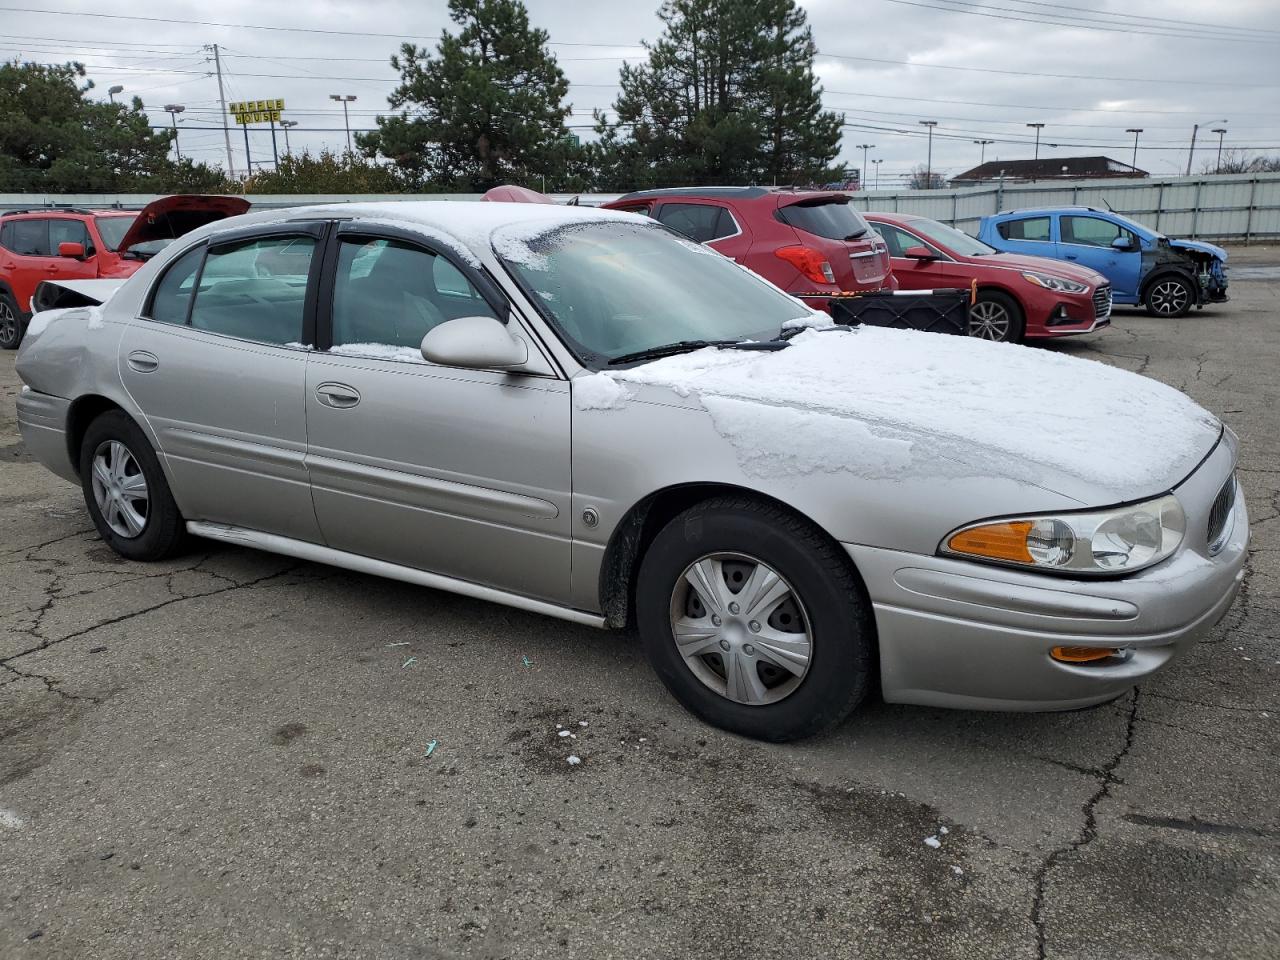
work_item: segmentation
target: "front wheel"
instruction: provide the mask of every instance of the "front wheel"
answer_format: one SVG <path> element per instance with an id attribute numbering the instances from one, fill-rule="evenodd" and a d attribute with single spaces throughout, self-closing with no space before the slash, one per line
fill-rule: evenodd
<path id="1" fill-rule="evenodd" d="M 692 507 L 671 521 L 656 537 L 641 562 L 636 596 L 638 625 L 649 661 L 672 694 L 689 710 L 711 724 L 750 737 L 780 742 L 811 736 L 838 723 L 862 700 L 868 687 L 872 658 L 872 622 L 859 584 L 838 546 L 804 521 L 780 509 L 751 500 L 717 499 Z"/>
<path id="2" fill-rule="evenodd" d="M 1180 276 L 1168 276 L 1155 279 L 1148 291 L 1145 299 L 1147 312 L 1152 316 L 1171 318 L 1182 317 L 1189 312 L 1195 300 L 1195 294 L 1189 281 Z"/>
<path id="3" fill-rule="evenodd" d="M 151 561 L 164 559 L 179 550 L 185 535 L 185 525 L 155 454 L 142 430 L 123 411 L 116 410 L 102 414 L 89 425 L 81 445 L 80 474 L 87 508 L 100 535 L 116 553 L 133 560 Z"/>
<path id="4" fill-rule="evenodd" d="M 21 341 L 23 333 L 23 326 L 17 306 L 12 296 L 6 291 L 0 291 L 0 349 L 12 350 L 17 348 Z"/>
<path id="5" fill-rule="evenodd" d="M 976 302 L 971 306 L 969 331 L 970 336 L 991 341 L 1017 343 L 1023 339 L 1025 323 L 1022 309 L 1013 298 L 999 291 L 979 291 Z"/>

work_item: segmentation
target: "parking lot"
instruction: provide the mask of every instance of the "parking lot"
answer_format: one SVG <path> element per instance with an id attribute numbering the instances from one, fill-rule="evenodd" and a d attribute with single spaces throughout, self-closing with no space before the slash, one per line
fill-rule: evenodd
<path id="1" fill-rule="evenodd" d="M 121 561 L 94 535 L 79 492 L 26 456 L 14 422 L 14 353 L 0 353 L 0 949 L 2 957 L 614 957 L 1273 958 L 1280 955 L 1280 469 L 1280 247 L 1232 250 L 1232 302 L 1169 321 L 1119 307 L 1109 331 L 1044 347 L 1113 364 L 1182 388 L 1239 432 L 1254 546 L 1242 595 L 1212 635 L 1155 680 L 1106 707 L 1065 714 L 984 714 L 868 703 L 831 736 L 784 747 L 747 741 L 699 724 L 663 690 L 633 638 L 312 564 L 201 541 L 181 559 L 147 567 Z M 1072 416 L 1043 396 L 1045 417 Z"/>

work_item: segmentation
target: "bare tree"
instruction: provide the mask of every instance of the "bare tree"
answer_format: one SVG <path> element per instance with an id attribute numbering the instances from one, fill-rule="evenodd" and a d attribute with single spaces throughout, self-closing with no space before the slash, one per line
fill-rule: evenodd
<path id="1" fill-rule="evenodd" d="M 1221 173 L 1226 174 L 1280 172 L 1280 156 L 1252 155 L 1247 151 L 1236 148 L 1228 148 L 1222 152 L 1220 164 L 1216 156 L 1207 159 L 1202 163 L 1200 173 L 1205 174 Z"/>

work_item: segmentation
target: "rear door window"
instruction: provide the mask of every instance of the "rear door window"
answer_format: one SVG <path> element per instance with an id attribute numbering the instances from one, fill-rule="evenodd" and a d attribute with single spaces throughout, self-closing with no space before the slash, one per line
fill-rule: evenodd
<path id="1" fill-rule="evenodd" d="M 730 236 L 739 232 L 736 222 L 727 209 L 714 204 L 664 203 L 658 210 L 657 219 L 672 229 L 699 243 L 705 243 Z"/>
<path id="2" fill-rule="evenodd" d="M 184 254 L 168 267 L 152 294 L 150 307 L 147 313 L 150 319 L 164 323 L 183 325 L 187 323 L 191 300 L 199 268 L 205 254 L 205 247 L 201 245 Z"/>
<path id="3" fill-rule="evenodd" d="M 1017 240 L 1047 242 L 1050 240 L 1050 218 L 1046 216 L 1017 219 L 1004 221 L 997 225 L 997 230 L 1001 237 L 1007 240 Z"/>
<path id="4" fill-rule="evenodd" d="M 224 335 L 271 344 L 296 344 L 302 342 L 306 292 L 316 241 L 312 236 L 269 236 L 242 241 L 211 248 L 206 257 L 189 323 L 192 327 Z"/>
<path id="5" fill-rule="evenodd" d="M 871 229 L 858 211 L 852 208 L 846 199 L 833 199 L 816 202 L 791 204 L 780 208 L 776 213 L 779 219 L 797 229 L 824 238 L 838 240 L 859 239 Z"/>
<path id="6" fill-rule="evenodd" d="M 10 221 L 4 225 L 3 245 L 13 253 L 24 256 L 50 256 L 49 237 L 49 220 L 41 218 Z"/>

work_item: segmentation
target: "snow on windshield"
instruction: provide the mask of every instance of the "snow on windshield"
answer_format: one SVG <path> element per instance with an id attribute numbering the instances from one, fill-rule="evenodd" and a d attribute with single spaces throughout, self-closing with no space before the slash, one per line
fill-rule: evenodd
<path id="1" fill-rule="evenodd" d="M 1212 416 L 1180 392 L 1159 382 L 1098 363 L 1025 347 L 935 334 L 865 327 L 850 332 L 810 330 L 796 336 L 788 349 L 769 353 L 706 349 L 660 360 L 611 374 L 620 380 L 668 387 L 683 395 L 698 395 L 719 432 L 734 445 L 745 472 L 772 477 L 792 472 L 849 470 L 864 476 L 897 476 L 907 472 L 946 476 L 997 475 L 1034 482 L 1049 482 L 1046 467 L 1094 482 L 1131 488 L 1166 483 L 1171 465 L 1202 455 L 1216 439 L 1221 427 Z"/>

